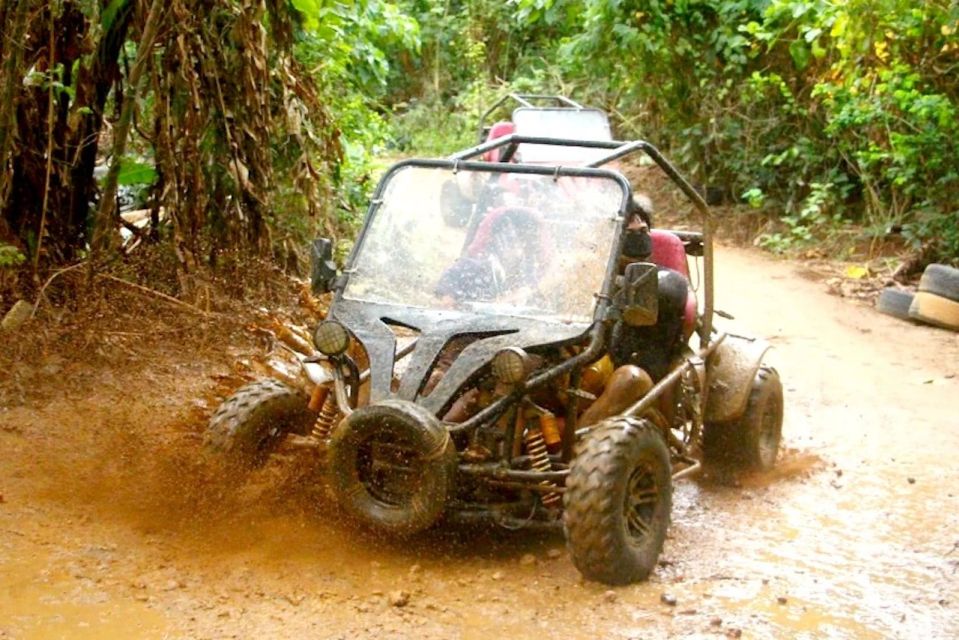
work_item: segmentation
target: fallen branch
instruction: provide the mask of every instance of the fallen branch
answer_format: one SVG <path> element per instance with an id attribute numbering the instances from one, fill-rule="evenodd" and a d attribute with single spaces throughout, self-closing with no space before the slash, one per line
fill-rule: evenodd
<path id="1" fill-rule="evenodd" d="M 176 298 L 150 288 L 107 274 L 97 274 L 96 277 L 106 279 L 123 284 L 144 293 L 161 299 L 175 305 L 207 317 L 222 315 L 206 311 Z"/>
<path id="2" fill-rule="evenodd" d="M 63 274 L 79 267 L 85 264 L 85 261 L 79 262 L 54 272 L 45 282 L 40 289 L 38 295 L 36 303 L 35 303 L 31 312 L 30 319 L 33 319 L 39 307 L 41 302 L 45 297 L 44 292 L 54 279 Z"/>
<path id="3" fill-rule="evenodd" d="M 218 316 L 223 314 L 206 311 L 176 298 L 150 288 L 107 274 L 96 274 L 95 278 L 101 278 L 113 281 L 127 286 L 198 314 L 208 317 Z M 39 291 L 37 301 L 34 305 L 30 316 L 31 320 L 36 314 L 42 302 L 45 298 L 45 291 L 52 281 L 61 275 L 83 266 L 88 261 L 81 261 L 53 273 L 44 283 Z"/>

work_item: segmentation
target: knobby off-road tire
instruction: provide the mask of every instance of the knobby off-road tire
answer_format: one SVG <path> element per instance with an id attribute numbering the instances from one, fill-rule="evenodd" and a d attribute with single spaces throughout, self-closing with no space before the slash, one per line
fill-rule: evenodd
<path id="1" fill-rule="evenodd" d="M 613 585 L 626 584 L 647 578 L 654 567 L 663 546 L 670 519 L 672 488 L 669 451 L 660 432 L 650 421 L 627 418 L 612 418 L 602 422 L 586 436 L 571 466 L 564 496 L 564 519 L 567 541 L 574 564 L 586 578 Z"/>
<path id="2" fill-rule="evenodd" d="M 707 424 L 704 430 L 703 447 L 706 461 L 717 466 L 733 470 L 770 470 L 775 464 L 780 443 L 783 418 L 783 395 L 781 381 L 775 369 L 762 365 L 755 376 L 744 414 L 739 420 L 723 424 Z"/>
<path id="3" fill-rule="evenodd" d="M 353 519 L 375 531 L 384 531 L 394 535 L 409 535 L 430 527 L 441 518 L 454 487 L 457 464 L 456 448 L 447 431 L 427 409 L 406 401 L 388 400 L 355 411 L 334 431 L 329 446 L 328 467 L 332 488 L 341 506 Z"/>
<path id="4" fill-rule="evenodd" d="M 225 455 L 230 463 L 245 469 L 252 469 L 262 465 L 281 439 L 288 433 L 303 435 L 308 434 L 318 414 L 308 408 L 309 399 L 304 392 L 276 379 L 262 379 L 243 386 L 222 403 L 211 419 L 206 432 L 205 440 L 208 447 Z"/>

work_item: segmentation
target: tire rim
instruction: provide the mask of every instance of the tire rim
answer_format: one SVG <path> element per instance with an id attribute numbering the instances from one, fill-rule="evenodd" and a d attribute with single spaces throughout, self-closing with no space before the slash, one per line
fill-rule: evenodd
<path id="1" fill-rule="evenodd" d="M 406 438 L 392 434 L 378 434 L 361 443 L 358 450 L 356 471 L 359 481 L 373 498 L 387 506 L 400 507 L 409 504 L 417 489 L 417 481 L 422 471 L 422 462 L 419 455 Z"/>
<path id="2" fill-rule="evenodd" d="M 628 480 L 624 502 L 624 524 L 627 535 L 634 545 L 640 545 L 652 534 L 656 515 L 659 508 L 660 498 L 660 488 L 653 465 L 648 462 L 640 462 L 633 471 Z"/>
<path id="3" fill-rule="evenodd" d="M 780 418 L 779 401 L 773 401 L 767 404 L 761 420 L 758 441 L 758 451 L 760 463 L 763 468 L 769 468 L 774 465 L 778 452 L 780 440 L 779 422 Z"/>

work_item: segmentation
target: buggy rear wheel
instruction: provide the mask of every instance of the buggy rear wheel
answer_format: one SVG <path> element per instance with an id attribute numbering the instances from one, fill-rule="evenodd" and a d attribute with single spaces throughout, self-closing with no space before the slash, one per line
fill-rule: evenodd
<path id="1" fill-rule="evenodd" d="M 572 463 L 564 496 L 566 537 L 574 564 L 586 578 L 609 584 L 624 584 L 646 579 L 655 566 L 663 545 L 670 519 L 672 490 L 669 452 L 661 434 L 650 421 L 628 418 L 611 418 L 600 424 L 587 435 Z"/>
<path id="2" fill-rule="evenodd" d="M 768 470 L 775 465 L 781 440 L 783 416 L 783 394 L 781 382 L 777 370 L 763 365 L 756 374 L 744 413 L 738 420 L 729 423 L 705 425 L 703 442 L 705 459 L 711 463 L 731 469 Z"/>
<path id="3" fill-rule="evenodd" d="M 226 455 L 229 461 L 240 467 L 250 469 L 261 466 L 282 438 L 288 433 L 303 434 L 308 433 L 318 414 L 309 409 L 307 395 L 300 390 L 276 379 L 261 379 L 243 386 L 221 404 L 211 419 L 205 434 L 205 442 L 210 449 Z"/>

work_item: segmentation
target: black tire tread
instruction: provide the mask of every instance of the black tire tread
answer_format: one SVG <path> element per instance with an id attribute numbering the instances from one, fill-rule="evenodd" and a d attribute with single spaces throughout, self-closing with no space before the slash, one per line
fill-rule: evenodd
<path id="1" fill-rule="evenodd" d="M 672 491 L 668 450 L 658 429 L 651 422 L 626 418 L 611 418 L 597 426 L 585 439 L 573 463 L 566 483 L 564 519 L 568 545 L 574 564 L 586 578 L 609 584 L 626 584 L 647 578 L 654 567 L 665 540 L 671 508 Z M 643 554 L 631 553 L 622 525 L 622 504 L 628 473 L 623 477 L 625 469 L 640 447 L 654 447 L 654 453 L 665 466 L 666 481 L 660 497 L 665 514 L 654 525 L 653 539 Z"/>
<path id="2" fill-rule="evenodd" d="M 909 313 L 909 309 L 915 293 L 891 287 L 887 287 L 881 292 L 876 304 L 876 308 L 880 312 L 890 316 L 905 320 L 911 320 Z"/>
<path id="3" fill-rule="evenodd" d="M 432 526 L 443 516 L 447 501 L 454 491 L 457 465 L 456 448 L 447 430 L 436 422 L 434 415 L 421 406 L 398 400 L 387 400 L 357 410 L 334 432 L 330 442 L 328 468 L 334 493 L 345 512 L 361 524 L 373 530 L 402 536 L 415 534 Z M 386 506 L 367 491 L 357 476 L 355 465 L 359 444 L 367 437 L 377 422 L 392 422 L 390 429 L 404 430 L 412 445 L 422 457 L 424 467 L 417 493 L 405 506 Z M 412 428 L 406 416 L 427 427 L 422 429 Z"/>
<path id="4" fill-rule="evenodd" d="M 221 404 L 210 420 L 205 436 L 206 445 L 213 450 L 227 455 L 235 461 L 251 467 L 260 466 L 281 436 L 287 433 L 306 433 L 316 419 L 316 413 L 309 409 L 307 395 L 302 391 L 284 382 L 274 379 L 261 379 L 243 386 Z M 254 445 L 256 440 L 266 440 L 264 449 Z"/>

